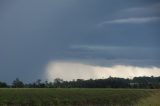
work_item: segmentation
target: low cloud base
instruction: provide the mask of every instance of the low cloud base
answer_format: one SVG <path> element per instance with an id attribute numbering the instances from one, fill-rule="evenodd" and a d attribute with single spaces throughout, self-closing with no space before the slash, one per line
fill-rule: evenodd
<path id="1" fill-rule="evenodd" d="M 110 76 L 115 77 L 127 78 L 131 78 L 141 76 L 160 76 L 160 68 L 158 67 L 142 67 L 132 66 L 120 65 L 116 65 L 109 67 L 94 66 L 76 62 L 69 62 L 63 61 L 65 62 L 49 62 L 46 68 L 45 75 L 47 80 L 52 81 L 56 78 L 62 78 L 69 81 L 69 80 L 78 79 L 91 79 L 89 78 L 95 79 L 102 78 L 106 78 Z"/>

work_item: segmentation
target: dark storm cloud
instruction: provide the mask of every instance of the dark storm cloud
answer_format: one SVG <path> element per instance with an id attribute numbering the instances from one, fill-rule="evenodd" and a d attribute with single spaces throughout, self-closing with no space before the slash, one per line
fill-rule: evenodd
<path id="1" fill-rule="evenodd" d="M 45 65 L 52 60 L 69 60 L 80 61 L 97 65 L 107 65 L 108 63 L 115 64 L 125 64 L 127 63 L 133 65 L 153 65 L 158 66 L 160 57 L 158 56 L 159 52 L 159 34 L 160 32 L 158 28 L 160 26 L 159 22 L 143 24 L 139 25 L 120 25 L 106 24 L 102 27 L 98 27 L 99 23 L 111 21 L 119 19 L 119 14 L 123 15 L 123 18 L 128 18 L 126 10 L 131 12 L 131 8 L 138 8 L 152 11 L 154 10 L 151 5 L 158 4 L 157 0 L 136 0 L 132 1 L 124 0 L 100 0 L 102 1 L 94 0 L 83 1 L 77 0 L 67 0 L 69 1 L 61 0 L 46 0 L 48 1 L 40 0 L 18 0 L 10 1 L 6 0 L 0 2 L 0 71 L 3 74 L 0 74 L 0 79 L 9 81 L 17 77 L 19 77 L 26 81 L 36 80 L 35 79 L 43 77 L 42 73 L 43 73 Z M 70 48 L 76 45 L 89 45 L 90 47 L 99 45 L 103 47 L 123 47 L 118 49 L 98 50 L 94 49 L 94 51 L 82 48 Z M 159 17 L 158 11 L 151 15 L 147 10 L 144 16 L 148 13 L 150 17 L 154 14 L 154 17 Z M 137 17 L 136 13 L 131 16 Z M 131 49 L 123 49 L 126 47 Z M 132 9 L 132 12 L 137 11 Z M 142 49 L 144 48 L 148 48 L 147 50 Z"/>

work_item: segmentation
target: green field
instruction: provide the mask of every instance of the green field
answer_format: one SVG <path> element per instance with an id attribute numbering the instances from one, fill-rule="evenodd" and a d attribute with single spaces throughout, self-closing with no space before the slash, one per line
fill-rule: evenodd
<path id="1" fill-rule="evenodd" d="M 3 106 L 137 106 L 135 105 L 144 106 L 160 106 L 160 90 L 140 89 L 79 89 L 81 88 L 73 89 L 63 89 L 65 88 L 59 89 L 46 88 L 42 89 L 38 88 L 33 89 L 29 88 L 18 88 L 12 89 L 14 88 L 10 88 L 6 89 L 0 89 L 0 105 Z"/>

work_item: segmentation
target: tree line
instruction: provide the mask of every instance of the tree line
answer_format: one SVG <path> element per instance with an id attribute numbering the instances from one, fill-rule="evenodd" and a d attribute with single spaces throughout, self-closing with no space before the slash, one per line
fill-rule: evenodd
<path id="1" fill-rule="evenodd" d="M 54 81 L 53 82 L 43 81 L 39 79 L 36 81 L 32 83 L 25 83 L 21 81 L 21 80 L 17 78 L 13 81 L 11 85 L 7 84 L 8 83 L 2 82 L 0 80 L 0 88 L 141 88 L 156 89 L 160 88 L 160 77 L 156 77 L 150 76 L 152 77 L 147 77 L 143 76 L 145 77 L 135 77 L 132 79 L 119 78 L 115 77 L 111 77 L 104 79 L 90 79 L 88 80 L 80 79 L 69 81 L 65 81 L 62 79 L 58 78 L 54 79 Z"/>

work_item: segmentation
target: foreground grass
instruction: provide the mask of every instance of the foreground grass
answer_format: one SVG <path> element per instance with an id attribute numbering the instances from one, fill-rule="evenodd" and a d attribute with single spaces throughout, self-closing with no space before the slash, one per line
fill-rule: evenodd
<path id="1" fill-rule="evenodd" d="M 132 106 L 133 104 L 137 104 L 141 100 L 144 98 L 151 97 L 149 96 L 156 92 L 155 90 L 132 89 L 77 89 L 79 88 L 75 89 L 46 89 L 48 88 L 42 89 L 29 89 L 25 88 L 19 89 L 14 89 L 11 88 L 7 89 L 0 89 L 0 105 L 3 106 Z M 156 96 L 160 97 L 159 95 Z"/>
<path id="2" fill-rule="evenodd" d="M 137 105 L 140 106 L 160 106 L 160 91 L 157 90 L 157 91 L 152 94 L 152 95 L 148 97 L 143 99 L 144 98 L 141 99 Z"/>

